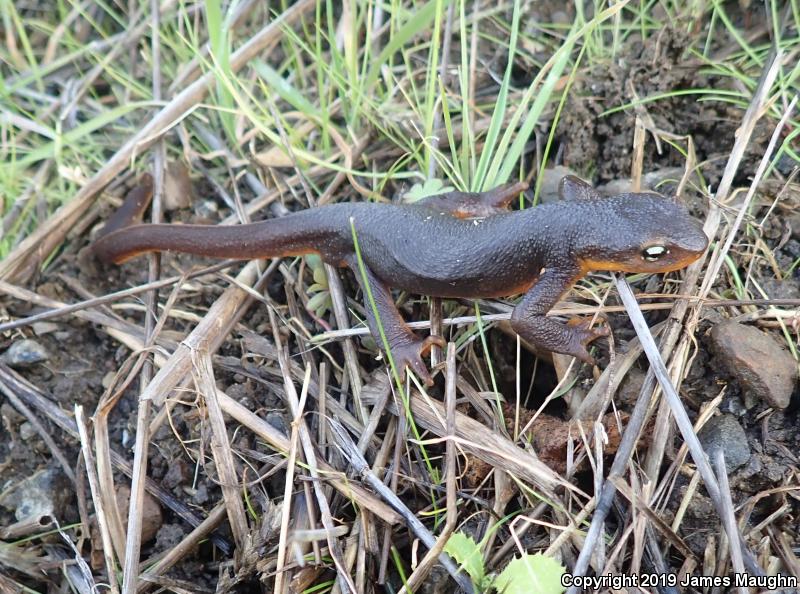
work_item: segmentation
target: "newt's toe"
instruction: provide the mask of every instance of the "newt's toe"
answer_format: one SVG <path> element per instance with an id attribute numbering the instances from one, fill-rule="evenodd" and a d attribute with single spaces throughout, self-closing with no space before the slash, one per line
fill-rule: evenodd
<path id="1" fill-rule="evenodd" d="M 567 324 L 574 338 L 583 345 L 587 345 L 598 338 L 609 336 L 610 330 L 605 325 L 594 328 L 591 325 L 593 320 L 576 318 L 571 320 Z"/>
<path id="2" fill-rule="evenodd" d="M 424 339 L 420 339 L 415 336 L 412 340 L 398 344 L 390 345 L 393 359 L 398 371 L 402 372 L 407 367 L 422 380 L 427 387 L 433 385 L 434 381 L 425 362 L 423 361 L 422 356 L 428 353 L 434 345 L 444 348 L 447 342 L 441 337 L 437 336 L 429 336 Z"/>
<path id="3" fill-rule="evenodd" d="M 571 334 L 570 347 L 569 352 L 565 353 L 577 358 L 586 363 L 593 365 L 597 362 L 589 353 L 586 346 L 596 339 L 609 336 L 610 332 L 607 326 L 602 326 L 595 328 L 591 328 L 591 319 L 573 319 L 567 324 Z"/>
<path id="4" fill-rule="evenodd" d="M 437 346 L 442 349 L 446 348 L 447 344 L 446 340 L 443 337 L 435 335 L 430 335 L 422 340 L 422 344 L 420 348 L 420 354 L 424 356 L 428 354 L 433 346 Z"/>

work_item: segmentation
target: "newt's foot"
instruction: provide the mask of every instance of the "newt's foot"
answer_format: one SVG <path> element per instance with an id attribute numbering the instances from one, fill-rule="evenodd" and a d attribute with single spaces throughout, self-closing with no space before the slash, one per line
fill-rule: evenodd
<path id="1" fill-rule="evenodd" d="M 570 334 L 570 340 L 568 348 L 564 353 L 573 356 L 590 365 L 594 365 L 596 361 L 589 353 L 586 346 L 597 338 L 609 336 L 610 330 L 605 326 L 594 328 L 591 327 L 591 319 L 572 319 L 567 324 Z"/>
<path id="2" fill-rule="evenodd" d="M 422 357 L 427 354 L 434 345 L 444 348 L 446 347 L 446 342 L 443 337 L 437 336 L 428 336 L 424 339 L 420 339 L 414 334 L 407 340 L 398 341 L 390 345 L 391 354 L 398 372 L 401 372 L 407 367 L 413 371 L 427 386 L 431 386 L 434 382 L 427 366 Z"/>

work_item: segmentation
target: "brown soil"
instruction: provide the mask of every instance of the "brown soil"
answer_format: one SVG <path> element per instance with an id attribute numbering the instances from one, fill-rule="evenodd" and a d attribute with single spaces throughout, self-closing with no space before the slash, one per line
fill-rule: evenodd
<path id="1" fill-rule="evenodd" d="M 691 87 L 713 87 L 723 83 L 702 73 L 700 65 L 685 53 L 690 35 L 667 28 L 663 33 L 643 43 L 634 39 L 622 48 L 618 59 L 583 73 L 573 89 L 558 130 L 564 164 L 600 183 L 629 176 L 635 112 L 627 110 L 601 117 L 602 112 L 632 99 L 631 89 L 640 97 Z M 734 505 L 750 505 L 747 523 L 752 528 L 782 506 L 787 508 L 773 528 L 796 551 L 800 543 L 800 498 L 790 490 L 759 498 L 763 492 L 798 482 L 800 422 L 797 392 L 789 409 L 768 411 L 763 401 L 745 408 L 740 388 L 723 373 L 708 350 L 707 330 L 719 319 L 716 310 L 710 310 L 698 334 L 697 349 L 681 393 L 692 416 L 726 388 L 719 410 L 735 415 L 746 432 L 752 459 L 730 476 Z M 20 375 L 71 414 L 77 402 L 92 416 L 112 374 L 125 365 L 130 353 L 92 323 L 71 318 L 54 320 L 52 331 L 34 338 L 51 353 L 48 361 L 20 371 Z M 198 408 L 191 390 L 174 407 L 170 424 L 163 424 L 153 437 L 148 464 L 148 476 L 202 518 L 222 499 L 218 474 L 209 459 L 210 435 L 205 412 Z M 226 393 L 282 430 L 291 427 L 283 404 L 275 394 L 280 391 L 280 378 L 258 366 L 247 330 L 270 337 L 266 308 L 255 305 L 215 357 L 216 382 Z M 698 103 L 693 95 L 648 104 L 645 109 L 658 129 L 694 139 L 703 179 L 712 186 L 718 182 L 742 115 L 741 109 L 713 102 Z M 73 278 L 96 296 L 147 281 L 147 261 L 139 259 L 119 268 L 91 269 L 77 253 L 89 242 L 86 234 L 69 243 L 31 287 L 35 292 L 71 303 L 82 298 L 64 284 L 63 277 Z M 1 491 L 20 482 L 44 467 L 60 469 L 46 444 L 9 402 L 2 400 L 0 442 Z M 225 574 L 231 556 L 207 542 L 168 574 L 197 591 L 213 591 L 221 574 Z M 718 533 L 719 520 L 701 488 L 683 519 L 679 533 L 698 558 L 703 559 L 708 533 Z M 791 212 L 791 196 L 765 226 L 763 240 L 783 271 L 800 256 L 799 229 L 785 231 L 783 215 Z M 136 381 L 123 394 L 110 419 L 109 436 L 112 448 L 129 460 L 135 432 L 138 387 Z M 283 497 L 285 471 L 280 468 L 250 491 L 252 505 L 263 520 L 261 553 L 277 545 L 270 503 Z M 162 504 L 163 523 L 143 549 L 142 560 L 172 549 L 193 527 Z M 743 258 L 738 268 L 774 296 L 798 297 L 798 269 L 780 281 L 763 258 L 750 268 Z M 183 293 L 177 308 L 186 313 L 203 315 L 225 285 L 208 276 Z M 245 475 L 246 481 L 275 466 L 275 452 L 244 431 L 234 437 L 237 450 L 245 453 L 254 473 Z M 750 144 L 749 155 L 740 168 L 740 183 L 750 176 L 767 142 L 772 123 L 765 121 Z M 661 155 L 648 140 L 644 162 L 645 172 L 685 164 L 681 156 L 667 147 Z M 45 420 L 46 429 L 80 473 L 78 440 Z M 554 373 L 542 361 L 528 406 L 534 410 L 555 384 Z M 674 489 L 661 510 L 667 524 L 674 518 L 689 479 L 679 472 Z M 233 592 L 264 592 L 258 580 L 270 572 L 255 561 L 250 578 L 227 590 Z M 171 317 L 162 335 L 172 346 L 193 327 L 193 322 Z M 504 364 L 500 355 L 495 368 L 501 392 L 514 394 L 515 368 Z M 624 314 L 608 316 L 618 346 L 635 336 Z M 516 342 L 495 328 L 489 337 L 493 352 L 513 356 Z M 79 519 L 78 498 L 88 499 L 87 485 L 82 493 L 69 498 L 58 519 L 62 524 Z M 164 256 L 165 274 L 197 266 L 197 258 Z M 18 318 L 40 310 L 17 300 L 5 300 L 6 313 Z M 278 303 L 287 304 L 283 277 L 276 275 L 268 291 Z M 774 197 L 767 189 L 751 215 L 759 221 Z M 732 279 L 725 271 L 716 288 L 719 296 L 732 296 Z M 372 351 L 361 348 L 360 363 L 369 371 L 379 367 Z M 525 353 L 522 386 L 532 382 L 534 357 Z M 25 329 L 0 339 L 0 351 L 31 331 Z M 15 523 L 13 509 L 0 507 L 0 527 Z M 217 530 L 218 546 L 233 546 L 228 527 Z M 609 348 L 603 341 L 597 347 L 601 370 L 609 361 Z M 117 313 L 141 325 L 142 312 L 130 309 Z M 482 349 L 476 348 L 470 360 L 485 374 Z M 666 463 L 671 463 L 682 440 L 671 438 Z M 592 490 L 590 478 L 583 470 L 575 477 L 583 489 Z M 566 406 L 558 400 L 546 412 L 563 418 Z M 428 315 L 416 304 L 405 311 L 407 317 Z M 341 348 L 336 343 L 327 347 L 337 361 L 342 362 Z M 635 288 L 639 292 L 659 288 L 641 280 Z M 349 277 L 344 288 L 351 298 L 358 292 Z M 647 314 L 651 326 L 664 319 L 664 313 Z M 194 215 L 180 210 L 173 218 L 190 222 Z M 308 318 L 304 322 L 314 334 L 324 330 Z M 60 536 L 54 535 L 39 542 L 58 545 Z M 670 568 L 677 571 L 682 560 L 676 555 Z M 88 553 L 92 541 L 87 538 L 81 553 Z M 580 380 L 588 389 L 592 379 L 584 375 Z M 206 461 L 199 470 L 193 462 L 198 457 Z M 618 407 L 629 410 L 631 403 L 619 402 Z M 780 341 L 780 329 L 769 328 Z M 21 577 L 33 586 L 38 580 Z"/>

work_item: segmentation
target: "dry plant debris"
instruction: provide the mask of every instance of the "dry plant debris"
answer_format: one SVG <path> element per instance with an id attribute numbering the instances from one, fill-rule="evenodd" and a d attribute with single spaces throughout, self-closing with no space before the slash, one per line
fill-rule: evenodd
<path id="1" fill-rule="evenodd" d="M 800 322 L 800 184 L 798 180 L 800 13 L 795 2 L 733 3 L 402 2 L 120 2 L 1 2 L 0 212 L 0 592 L 479 592 L 578 591 L 578 583 L 605 593 L 615 586 L 665 592 L 759 591 L 800 579 L 800 439 L 798 369 Z M 398 294 L 404 316 L 448 341 L 429 358 L 437 383 L 427 390 L 411 377 L 393 378 L 366 329 L 357 282 L 313 257 L 222 263 L 171 254 L 138 259 L 119 267 L 99 267 L 86 248 L 126 195 L 153 176 L 152 221 L 236 224 L 344 200 L 413 200 L 451 188 L 475 191 L 509 180 L 530 183 L 520 208 L 554 199 L 552 189 L 566 173 L 591 179 L 607 194 L 652 188 L 685 201 L 713 241 L 708 254 L 685 271 L 652 277 L 595 275 L 582 281 L 550 314 L 605 317 L 614 334 L 594 347 L 597 367 L 531 350 L 508 330 L 510 300 L 448 301 Z"/>

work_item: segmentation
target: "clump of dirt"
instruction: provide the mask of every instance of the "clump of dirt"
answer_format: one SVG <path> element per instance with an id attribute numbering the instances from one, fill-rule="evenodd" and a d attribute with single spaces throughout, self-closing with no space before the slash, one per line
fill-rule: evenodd
<path id="1" fill-rule="evenodd" d="M 631 35 L 614 60 L 596 64 L 575 83 L 558 127 L 565 163 L 582 174 L 591 172 L 599 183 L 628 176 L 636 110 L 631 108 L 602 116 L 606 110 L 633 100 L 686 89 L 725 87 L 726 81 L 702 73 L 702 63 L 686 53 L 694 38 L 682 30 L 668 28 L 642 42 Z M 47 364 L 25 370 L 22 375 L 66 407 L 77 401 L 93 412 L 109 378 L 130 354 L 94 325 L 71 318 L 52 322 L 56 330 L 37 338 L 52 356 Z M 218 472 L 208 458 L 210 435 L 205 412 L 192 402 L 193 395 L 187 390 L 171 411 L 170 421 L 155 432 L 148 462 L 148 477 L 204 517 L 221 498 Z M 740 388 L 730 383 L 719 411 L 732 416 L 745 433 L 750 458 L 730 478 L 737 506 L 765 490 L 780 488 L 796 470 L 799 444 L 797 401 L 785 410 L 769 411 L 763 403 L 746 409 Z M 277 379 L 257 363 L 266 358 L 270 344 L 259 346 L 257 337 L 269 326 L 265 308 L 255 307 L 215 357 L 216 380 L 229 396 L 288 435 L 285 408 L 269 385 Z M 706 182 L 713 184 L 718 180 L 742 117 L 739 109 L 719 102 L 697 102 L 697 95 L 682 95 L 647 103 L 642 108 L 656 129 L 675 135 L 692 135 Z M 76 278 L 92 293 L 101 294 L 147 281 L 147 260 L 96 270 L 83 267 L 69 251 L 50 266 L 36 292 L 70 303 L 80 296 L 63 288 L 58 276 Z M 0 441 L 0 459 L 6 483 L 32 474 L 50 453 L 45 443 L 25 426 L 25 418 L 3 403 L 0 414 L 9 439 Z M 549 394 L 556 384 L 554 372 L 538 369 L 532 355 L 523 352 L 523 374 L 505 361 L 515 361 L 517 342 L 493 329 L 489 337 L 498 382 L 504 394 L 514 394 L 518 385 L 532 385 L 532 394 Z M 704 404 L 715 397 L 726 380 L 703 337 L 681 391 L 691 415 L 696 416 Z M 285 474 L 271 470 L 277 463 L 273 451 L 245 432 L 236 435 L 235 447 L 250 456 L 259 476 L 265 477 L 257 486 L 266 501 L 282 497 Z M 719 520 L 708 498 L 697 492 L 679 531 L 700 558 L 709 532 L 718 530 Z M 783 227 L 773 216 L 760 229 L 780 268 L 786 271 L 800 255 L 800 219 Z M 113 449 L 128 459 L 135 429 L 137 390 L 135 382 L 119 401 L 111 417 L 109 431 Z M 213 587 L 220 566 L 211 544 L 205 544 L 170 574 L 190 581 L 195 587 Z M 537 446 L 563 474 L 566 454 L 563 436 L 570 428 L 563 419 L 552 417 L 548 429 L 537 434 Z M 165 519 L 154 541 L 146 544 L 142 554 L 147 558 L 172 548 L 191 528 L 165 508 Z M 798 285 L 797 272 L 776 284 L 767 265 L 739 271 L 743 277 L 750 274 L 772 297 L 795 297 Z M 191 293 L 180 297 L 178 308 L 190 314 L 204 312 L 223 288 L 204 280 L 189 284 Z M 749 522 L 756 524 L 786 504 L 786 519 L 795 518 L 800 508 L 792 495 L 779 494 L 754 501 Z M 650 138 L 645 145 L 644 171 L 685 165 L 685 157 L 665 145 L 661 155 Z M 767 139 L 768 121 L 750 144 L 750 159 L 741 164 L 741 175 L 749 175 Z M 625 387 L 629 397 L 617 399 L 620 410 L 630 409 L 644 378 L 644 371 L 637 368 Z M 169 256 L 164 259 L 165 273 L 191 269 L 199 260 L 190 256 Z M 634 337 L 623 314 L 609 316 L 617 344 Z M 78 459 L 78 443 L 58 430 L 52 433 L 70 461 Z M 162 336 L 178 341 L 192 323 L 171 317 Z M 277 274 L 267 290 L 278 303 L 287 303 L 285 279 Z M 666 514 L 676 512 L 689 480 L 681 474 Z M 142 316 L 130 299 L 119 315 L 139 321 Z M 762 216 L 781 187 L 771 189 L 758 212 Z M 596 346 L 604 365 L 609 361 L 608 347 L 604 341 Z M 356 296 L 358 286 L 348 274 L 346 295 Z M 362 359 L 366 368 L 374 368 L 374 346 Z M 657 292 L 661 285 L 641 282 L 639 292 Z M 650 312 L 647 316 L 651 325 L 665 318 L 666 312 Z M 475 465 L 466 472 L 478 485 L 483 479 Z M 724 296 L 731 283 L 721 274 L 719 292 Z M 338 345 L 327 345 L 337 361 L 343 361 Z M 0 510 L 0 524 L 11 523 L 11 513 Z M 186 214 L 181 211 L 174 219 L 200 223 Z M 722 318 L 706 320 L 700 335 Z M 16 316 L 31 312 L 25 306 L 10 311 Z M 610 424 L 605 430 L 614 440 L 619 438 Z M 415 308 L 412 320 L 427 317 Z M 215 537 L 231 539 L 225 528 Z M 665 460 L 674 461 L 675 446 Z M 790 542 L 800 540 L 795 529 Z M 787 219 L 796 209 L 785 209 Z"/>
<path id="2" fill-rule="evenodd" d="M 614 59 L 596 63 L 577 80 L 572 89 L 558 126 L 558 133 L 563 146 L 563 160 L 566 165 L 586 175 L 592 174 L 598 184 L 629 176 L 636 117 L 638 113 L 649 127 L 677 136 L 689 135 L 693 138 L 698 160 L 705 161 L 703 173 L 708 183 L 715 184 L 720 177 L 735 137 L 735 132 L 741 121 L 741 112 L 738 107 L 715 101 L 698 101 L 697 93 L 666 97 L 611 113 L 604 113 L 618 106 L 679 91 L 708 88 L 728 88 L 729 82 L 702 72 L 703 62 L 689 53 L 693 38 L 685 30 L 669 27 L 643 41 L 632 35 Z M 661 155 L 651 137 L 645 142 L 644 171 L 685 165 L 685 157 L 662 143 Z M 760 149 L 768 140 L 769 128 L 764 124 L 757 131 L 750 145 L 750 155 L 763 155 Z M 746 160 L 739 171 L 753 171 Z"/>

